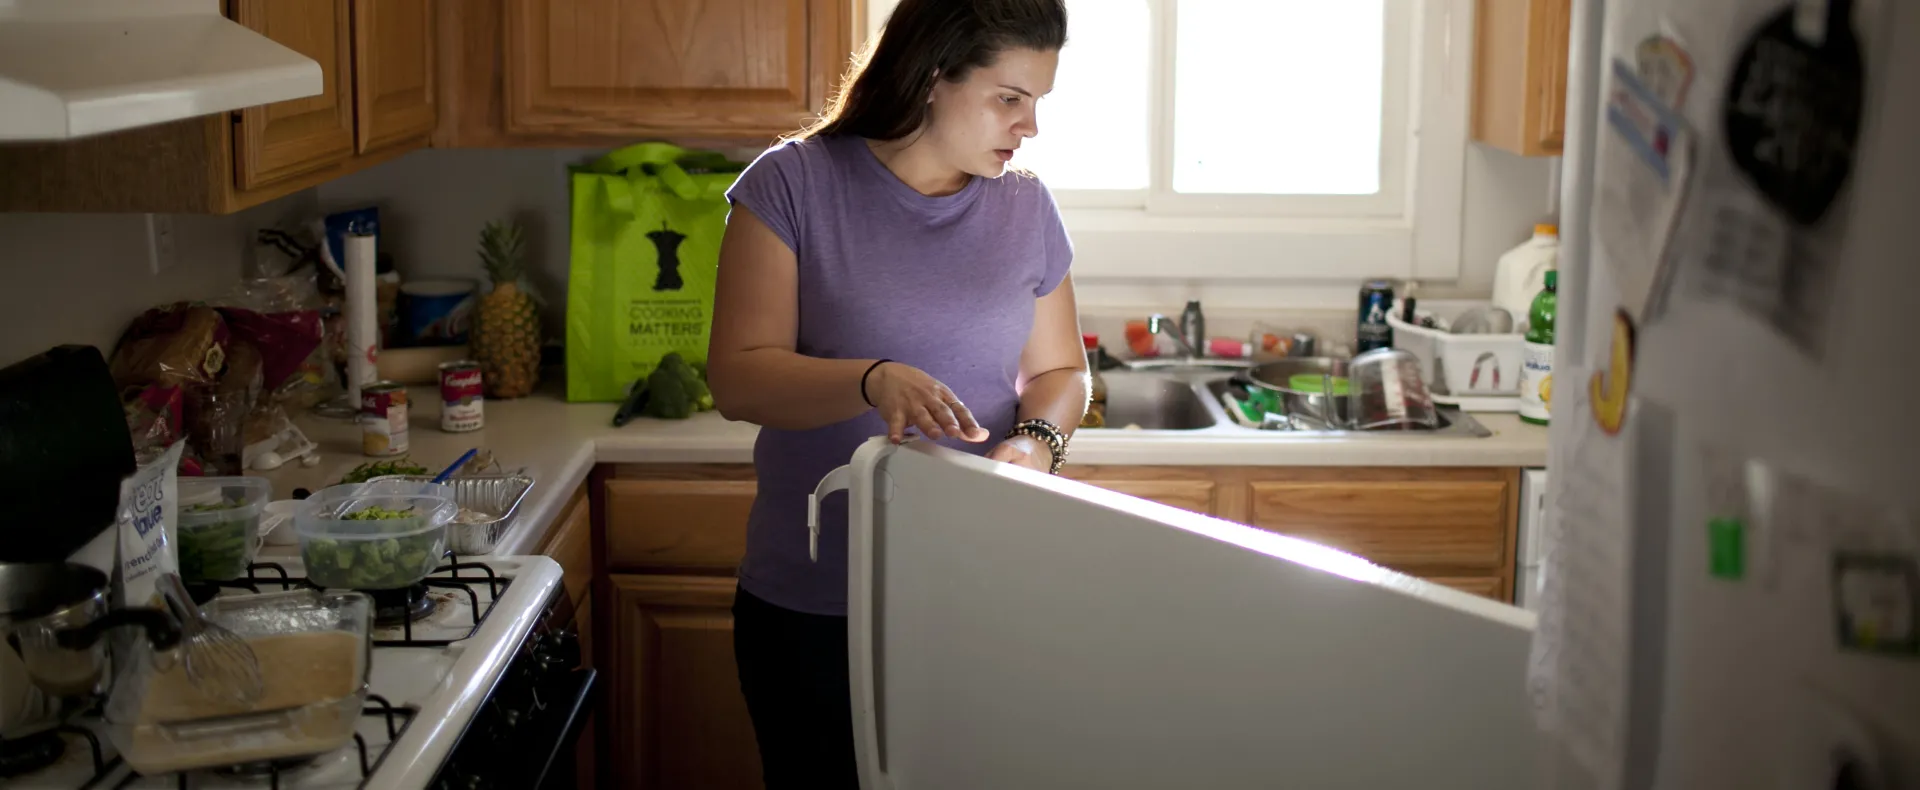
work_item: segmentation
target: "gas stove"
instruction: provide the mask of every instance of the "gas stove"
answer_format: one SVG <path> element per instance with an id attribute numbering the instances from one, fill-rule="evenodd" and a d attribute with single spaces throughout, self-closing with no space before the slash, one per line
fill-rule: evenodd
<path id="1" fill-rule="evenodd" d="M 120 761 L 97 715 L 83 715 L 56 732 L 23 742 L 0 744 L 0 752 L 12 750 L 19 767 L 41 763 L 56 737 L 63 749 L 50 765 L 0 779 L 0 786 L 54 790 L 268 788 L 346 790 L 445 788 L 533 788 L 557 783 L 546 768 L 569 763 L 552 757 L 571 752 L 594 681 L 592 669 L 582 669 L 570 603 L 560 591 L 561 569 L 549 557 L 452 558 L 415 589 L 377 593 L 369 694 L 353 741 L 338 751 L 295 764 L 241 766 L 141 777 Z M 263 557 L 243 579 L 195 591 L 195 598 L 279 591 L 309 585 L 298 557 Z M 0 753 L 0 768 L 5 768 L 10 755 Z"/>

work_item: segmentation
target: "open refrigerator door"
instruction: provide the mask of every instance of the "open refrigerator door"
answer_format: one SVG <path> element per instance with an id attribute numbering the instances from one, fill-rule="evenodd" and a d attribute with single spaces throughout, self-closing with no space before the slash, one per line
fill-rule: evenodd
<path id="1" fill-rule="evenodd" d="M 1343 552 L 918 442 L 898 447 L 876 438 L 823 484 L 821 495 L 844 486 L 850 495 L 849 642 L 857 753 L 863 788 L 883 789 L 1104 787 L 1329 788 L 1433 787 L 1488 789 L 1534 787 L 1537 739 L 1523 678 L 1533 617 L 1522 610 L 1407 577 Z"/>

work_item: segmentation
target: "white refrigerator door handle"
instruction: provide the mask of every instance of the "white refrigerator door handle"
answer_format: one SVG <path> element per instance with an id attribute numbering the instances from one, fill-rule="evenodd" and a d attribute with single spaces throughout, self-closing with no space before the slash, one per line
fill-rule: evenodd
<path id="1" fill-rule="evenodd" d="M 809 560 L 818 563 L 818 545 L 820 530 L 820 518 L 819 509 L 820 501 L 833 492 L 848 490 L 850 485 L 852 470 L 851 465 L 843 465 L 828 473 L 817 486 L 815 491 L 809 496 L 808 507 L 807 525 L 809 532 Z"/>

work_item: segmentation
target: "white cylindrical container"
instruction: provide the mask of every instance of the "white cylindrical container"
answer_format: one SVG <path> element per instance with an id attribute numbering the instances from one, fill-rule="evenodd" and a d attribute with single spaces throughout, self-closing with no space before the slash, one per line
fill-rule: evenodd
<path id="1" fill-rule="evenodd" d="M 378 306 L 377 300 L 376 239 L 374 235 L 350 234 L 344 238 L 344 262 L 345 298 L 343 308 L 346 338 L 348 380 L 346 384 L 349 403 L 359 406 L 361 397 L 361 388 L 377 379 Z"/>

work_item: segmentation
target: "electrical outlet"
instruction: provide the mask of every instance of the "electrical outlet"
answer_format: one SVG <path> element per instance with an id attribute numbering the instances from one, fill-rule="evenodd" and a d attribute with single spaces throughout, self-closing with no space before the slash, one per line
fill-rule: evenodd
<path id="1" fill-rule="evenodd" d="M 160 275 L 173 268 L 176 260 L 174 222 L 170 214 L 145 214 L 147 230 L 150 270 L 153 275 Z"/>

